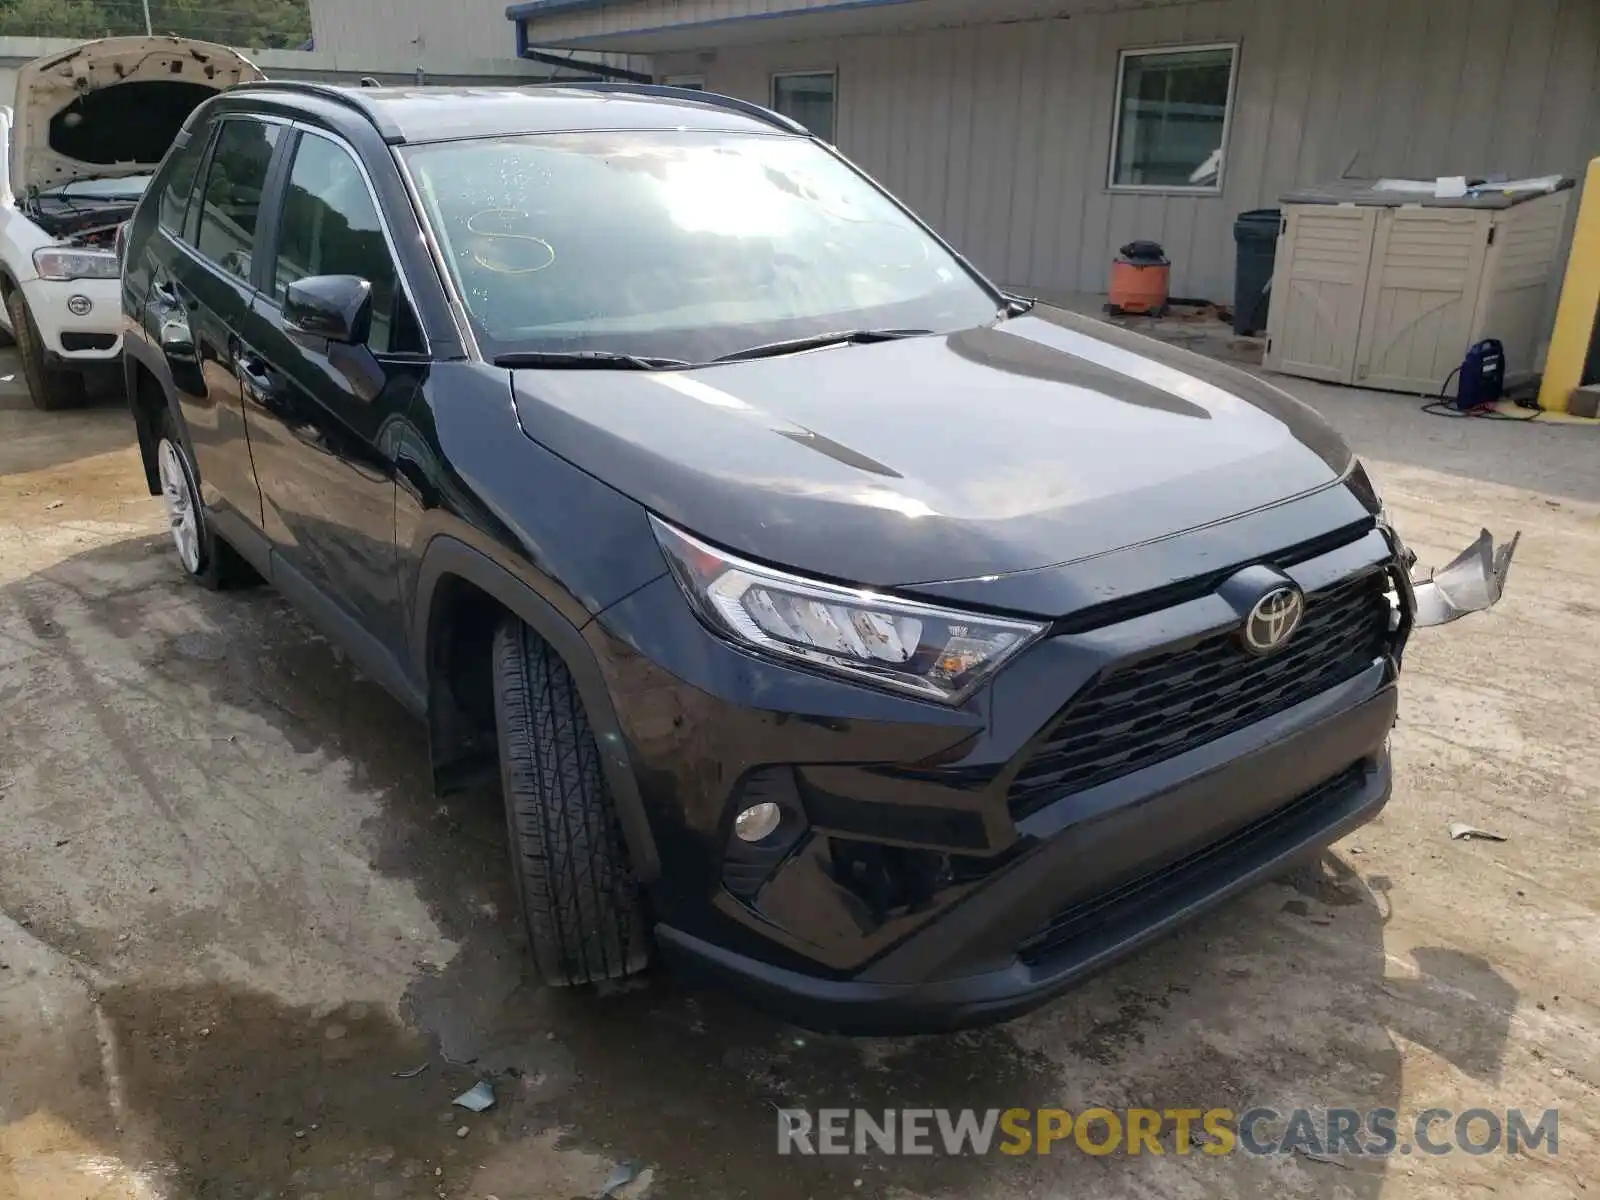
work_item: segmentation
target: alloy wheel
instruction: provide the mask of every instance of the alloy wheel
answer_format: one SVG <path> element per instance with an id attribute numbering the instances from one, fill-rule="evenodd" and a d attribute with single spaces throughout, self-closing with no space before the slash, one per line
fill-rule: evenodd
<path id="1" fill-rule="evenodd" d="M 200 543 L 197 504 L 190 476 L 182 457 L 182 453 L 170 440 L 163 438 L 158 449 L 158 471 L 169 520 L 170 530 L 181 564 L 190 575 L 197 575 L 200 570 Z"/>

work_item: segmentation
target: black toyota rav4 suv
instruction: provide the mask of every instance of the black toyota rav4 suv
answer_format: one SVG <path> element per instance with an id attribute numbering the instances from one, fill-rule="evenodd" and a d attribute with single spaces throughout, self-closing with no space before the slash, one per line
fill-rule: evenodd
<path id="1" fill-rule="evenodd" d="M 766 109 L 705 93 L 623 84 L 509 90 L 359 89 L 268 82 L 233 89 L 196 108 L 122 237 L 127 386 L 151 493 L 165 495 L 181 568 L 207 587 L 264 576 L 426 724 L 437 789 L 499 775 L 533 959 L 549 985 L 585 984 L 639 972 L 654 953 L 735 985 L 805 1026 L 885 1033 L 957 1027 L 1011 1016 L 1371 819 L 1388 799 L 1397 671 L 1409 631 L 1494 603 L 1511 557 L 1485 537 L 1440 576 L 1418 584 L 1368 476 L 1338 437 L 1301 404 L 1252 375 L 1001 291 L 835 151 Z"/>

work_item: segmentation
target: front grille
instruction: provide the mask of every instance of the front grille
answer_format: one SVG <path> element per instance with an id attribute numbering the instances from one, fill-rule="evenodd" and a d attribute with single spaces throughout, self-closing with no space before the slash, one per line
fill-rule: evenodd
<path id="1" fill-rule="evenodd" d="M 1257 844 L 1269 842 L 1284 829 L 1312 816 L 1321 806 L 1344 797 L 1364 781 L 1367 764 L 1358 762 L 1282 807 L 1186 857 L 1107 892 L 1057 912 L 1019 947 L 1019 957 L 1031 966 L 1045 962 L 1078 939 L 1088 936 L 1115 937 L 1117 921 L 1147 912 L 1175 894 L 1204 882 L 1204 878 L 1229 856 L 1249 855 Z"/>
<path id="2" fill-rule="evenodd" d="M 64 351 L 102 351 L 111 349 L 116 343 L 117 335 L 109 333 L 87 333 L 70 331 L 61 333 L 61 342 Z"/>
<path id="3" fill-rule="evenodd" d="M 1296 705 L 1356 676 L 1387 651 L 1389 636 L 1388 576 L 1376 570 L 1308 595 L 1304 621 L 1285 649 L 1265 658 L 1250 656 L 1241 648 L 1233 631 L 1210 636 L 1179 650 L 1153 656 L 1103 674 L 1074 699 L 1012 783 L 1007 796 L 1013 816 L 1018 820 L 1059 798 L 1082 791 L 1188 751 Z"/>

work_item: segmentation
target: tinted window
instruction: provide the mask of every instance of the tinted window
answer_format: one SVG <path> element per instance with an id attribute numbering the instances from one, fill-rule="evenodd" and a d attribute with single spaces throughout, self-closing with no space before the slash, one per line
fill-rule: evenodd
<path id="1" fill-rule="evenodd" d="M 268 170 L 280 126 L 244 119 L 224 120 L 217 136 L 205 184 L 197 244 L 198 252 L 241 279 L 249 279 L 251 253 Z"/>
<path id="2" fill-rule="evenodd" d="M 486 354 L 524 350 L 600 350 L 701 361 L 766 342 L 859 328 L 914 328 L 946 333 L 994 321 L 999 301 L 936 241 L 873 184 L 812 140 L 796 136 L 678 131 L 596 131 L 438 143 L 404 148 L 426 211 Z"/>
<path id="3" fill-rule="evenodd" d="M 411 348 L 409 336 L 396 339 L 392 334 L 397 288 L 397 274 L 370 191 L 355 161 L 345 149 L 323 138 L 309 134 L 302 136 L 295 155 L 282 210 L 273 285 L 281 303 L 289 285 L 297 280 L 316 275 L 352 275 L 368 280 L 372 286 L 372 326 L 368 344 L 375 353 Z"/>
<path id="4" fill-rule="evenodd" d="M 210 139 L 211 128 L 209 124 L 193 130 L 185 145 L 175 153 L 166 171 L 159 197 L 159 222 L 162 227 L 181 239 L 184 229 L 184 219 L 199 167 Z"/>

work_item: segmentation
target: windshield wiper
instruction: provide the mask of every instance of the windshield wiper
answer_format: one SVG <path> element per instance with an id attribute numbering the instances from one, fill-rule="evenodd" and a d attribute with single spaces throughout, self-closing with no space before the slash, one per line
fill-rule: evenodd
<path id="1" fill-rule="evenodd" d="M 587 351 L 553 352 L 526 351 L 501 354 L 492 359 L 494 365 L 509 368 L 590 369 L 630 370 L 649 371 L 679 369 L 691 366 L 689 362 L 677 359 L 631 355 L 608 351 L 591 350 Z"/>
<path id="2" fill-rule="evenodd" d="M 837 345 L 876 343 L 930 335 L 934 332 L 928 329 L 862 329 L 819 334 L 760 345 L 717 357 L 713 363 L 728 363 L 777 356 Z"/>

